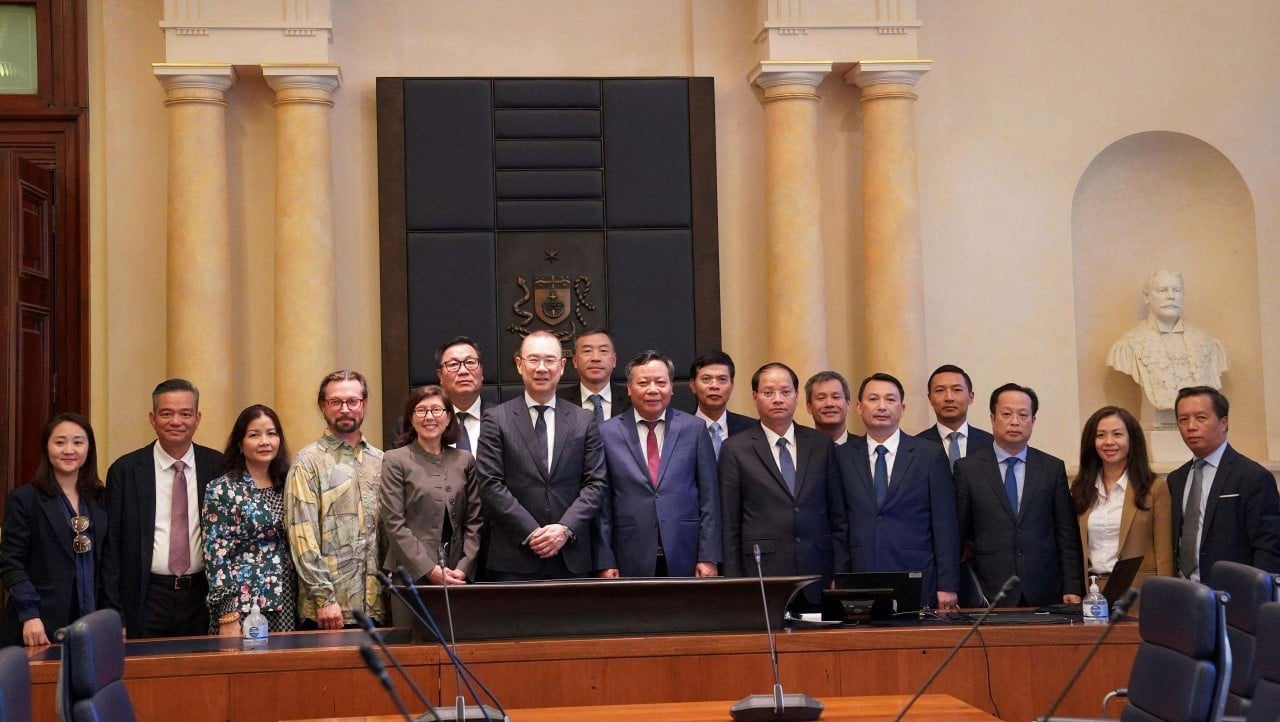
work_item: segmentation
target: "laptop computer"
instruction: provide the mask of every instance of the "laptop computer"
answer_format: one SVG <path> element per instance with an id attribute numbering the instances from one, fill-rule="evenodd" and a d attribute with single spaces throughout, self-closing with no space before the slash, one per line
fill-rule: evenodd
<path id="1" fill-rule="evenodd" d="M 1117 561 L 1102 592 L 1109 608 L 1113 607 L 1122 595 L 1130 589 L 1145 557 L 1139 556 Z M 1083 615 L 1082 605 L 1078 604 L 1052 604 L 1040 608 L 1036 611 L 1079 616 Z"/>

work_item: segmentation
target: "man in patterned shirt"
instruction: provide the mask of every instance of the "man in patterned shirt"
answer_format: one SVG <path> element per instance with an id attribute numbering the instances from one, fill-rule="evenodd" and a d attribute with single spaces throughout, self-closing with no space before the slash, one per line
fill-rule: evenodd
<path id="1" fill-rule="evenodd" d="M 298 452 L 285 484 L 285 513 L 291 549 L 298 576 L 298 611 L 302 629 L 336 629 L 355 624 L 353 610 L 360 610 L 380 623 L 387 620 L 377 576 L 379 554 L 378 529 L 378 505 L 382 452 L 368 443 L 361 432 L 368 395 L 366 380 L 358 371 L 342 370 L 327 375 L 319 387 L 318 405 L 328 427 L 320 439 Z"/>

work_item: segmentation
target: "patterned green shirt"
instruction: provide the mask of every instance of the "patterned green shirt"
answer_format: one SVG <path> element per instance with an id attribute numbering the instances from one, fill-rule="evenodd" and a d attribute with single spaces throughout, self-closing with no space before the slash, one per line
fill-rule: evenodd
<path id="1" fill-rule="evenodd" d="M 327 432 L 319 440 L 302 449 L 296 456 L 285 485 L 285 514 L 291 550 L 298 576 L 298 610 L 300 618 L 315 620 L 318 608 L 337 602 L 342 607 L 344 623 L 354 624 L 353 609 L 359 609 L 379 622 L 387 621 L 380 587 L 376 575 L 379 557 L 378 504 L 382 458 L 382 452 L 362 439 L 357 448 Z"/>

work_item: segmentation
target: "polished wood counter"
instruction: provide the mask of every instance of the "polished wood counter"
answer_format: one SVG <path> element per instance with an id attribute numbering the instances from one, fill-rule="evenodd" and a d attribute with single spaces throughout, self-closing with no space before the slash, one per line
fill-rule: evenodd
<path id="1" fill-rule="evenodd" d="M 539 639 L 461 643 L 457 651 L 508 708 L 689 702 L 734 699 L 771 690 L 772 682 L 765 635 L 732 633 L 603 638 Z M 149 643 L 158 653 L 135 656 L 136 642 L 130 642 L 124 677 L 140 718 L 246 722 L 395 713 L 394 707 L 364 666 L 357 650 L 360 635 L 350 631 L 332 644 L 311 648 L 244 651 L 163 652 L 164 644 Z M 825 629 L 783 632 L 778 635 L 779 665 L 785 689 L 820 698 L 912 693 L 967 629 L 957 626 Z M 929 691 L 950 695 L 1005 720 L 1028 720 L 1043 712 L 1100 631 L 1076 625 L 990 626 L 974 636 Z M 1060 710 L 1063 715 L 1097 715 L 1102 694 L 1125 683 L 1138 645 L 1137 624 L 1121 623 L 1116 628 Z M 441 665 L 445 654 L 433 646 L 404 643 L 391 646 L 415 680 L 435 702 L 455 697 L 453 669 Z M 38 719 L 51 719 L 58 662 L 35 660 L 31 666 Z M 407 688 L 396 680 L 411 709 L 421 711 Z"/>

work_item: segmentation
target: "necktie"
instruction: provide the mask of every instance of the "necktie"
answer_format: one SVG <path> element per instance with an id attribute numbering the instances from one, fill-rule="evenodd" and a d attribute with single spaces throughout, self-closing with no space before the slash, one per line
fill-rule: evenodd
<path id="1" fill-rule="evenodd" d="M 877 506 L 883 505 L 884 500 L 887 495 L 888 480 L 887 463 L 886 459 L 887 449 L 884 445 L 878 445 L 874 450 L 876 457 L 873 478 L 873 485 Z"/>
<path id="2" fill-rule="evenodd" d="M 792 457 L 788 449 L 788 441 L 784 438 L 779 438 L 776 444 L 779 450 L 779 465 L 782 477 L 789 491 L 794 496 L 795 492 L 796 478 L 796 471 Z"/>
<path id="3" fill-rule="evenodd" d="M 1200 531 L 1202 520 L 1201 502 L 1203 487 L 1203 469 L 1206 463 L 1203 459 L 1196 459 L 1193 463 L 1190 488 L 1184 510 L 1182 527 L 1180 532 L 1178 561 L 1179 569 L 1184 577 L 1189 578 L 1198 570 L 1198 551 Z"/>
<path id="4" fill-rule="evenodd" d="M 168 567 L 173 576 L 182 576 L 188 573 L 191 562 L 189 530 L 187 481 L 184 472 L 186 465 L 181 460 L 173 463 L 174 474 L 171 504 L 171 519 L 169 533 L 169 544 Z"/>
<path id="5" fill-rule="evenodd" d="M 646 443 L 646 453 L 649 475 L 651 483 L 655 488 L 658 484 L 658 475 L 660 466 L 659 447 L 656 432 L 658 421 L 649 421 L 643 420 L 640 422 L 648 427 L 648 433 Z"/>
<path id="6" fill-rule="evenodd" d="M 722 428 L 719 422 L 714 422 L 708 427 L 713 446 L 713 450 L 716 458 L 718 461 L 723 441 L 722 434 Z"/>
<path id="7" fill-rule="evenodd" d="M 472 451 L 472 449 L 467 431 L 466 422 L 471 416 L 468 412 L 462 412 L 457 415 L 459 430 L 459 435 L 456 444 L 456 448 L 461 450 Z"/>
<path id="8" fill-rule="evenodd" d="M 601 395 L 597 394 L 590 394 L 589 399 L 593 406 L 594 417 L 597 423 L 604 421 L 603 408 L 603 399 Z"/>
<path id="9" fill-rule="evenodd" d="M 1005 488 L 1014 516 L 1018 516 L 1019 503 L 1017 479 L 1015 470 L 1017 465 L 1022 460 L 1016 457 L 1009 457 L 1006 462 L 1007 463 L 1004 481 Z"/>
<path id="10" fill-rule="evenodd" d="M 548 430 L 545 418 L 545 412 L 550 408 L 545 405 L 536 405 L 532 407 L 537 411 L 538 415 L 534 428 L 537 459 L 543 469 L 550 471 L 548 452 Z"/>
<path id="11" fill-rule="evenodd" d="M 955 464 L 961 457 L 959 443 L 961 434 L 957 431 L 952 431 L 948 436 L 949 445 L 948 448 L 948 457 L 951 465 L 953 468 Z"/>

